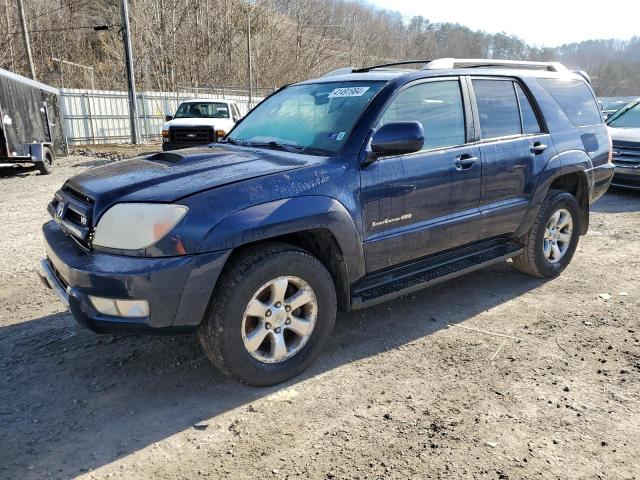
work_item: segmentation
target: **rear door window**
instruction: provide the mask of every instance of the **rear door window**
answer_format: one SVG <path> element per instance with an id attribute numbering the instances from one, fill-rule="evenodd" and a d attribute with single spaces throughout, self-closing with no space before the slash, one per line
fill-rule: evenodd
<path id="1" fill-rule="evenodd" d="M 538 81 L 556 101 L 571 122 L 576 126 L 587 126 L 602 123 L 600 111 L 595 99 L 590 89 L 584 81 L 577 79 L 538 79 Z"/>
<path id="2" fill-rule="evenodd" d="M 521 86 L 517 83 L 515 83 L 516 92 L 520 109 L 522 120 L 522 131 L 526 134 L 536 134 L 541 132 L 541 130 L 537 117 L 533 108 Z"/>
<path id="3" fill-rule="evenodd" d="M 391 103 L 381 118 L 379 126 L 392 122 L 409 121 L 417 121 L 421 123 L 425 132 L 424 149 L 431 149 L 461 145 L 465 144 L 466 140 L 464 108 L 459 80 L 443 80 L 421 83 L 410 87 L 400 93 Z"/>
<path id="4" fill-rule="evenodd" d="M 478 110 L 481 134 L 481 139 L 489 139 L 522 134 L 519 106 L 512 80 L 472 79 Z"/>

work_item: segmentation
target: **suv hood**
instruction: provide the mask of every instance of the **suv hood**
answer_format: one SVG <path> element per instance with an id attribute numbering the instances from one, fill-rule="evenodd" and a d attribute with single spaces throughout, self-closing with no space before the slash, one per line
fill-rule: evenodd
<path id="1" fill-rule="evenodd" d="M 68 180 L 63 188 L 72 189 L 93 199 L 94 218 L 98 218 L 104 210 L 115 203 L 124 202 L 172 202 L 189 195 L 205 190 L 244 180 L 303 167 L 318 157 L 275 151 L 224 145 L 226 146 L 200 147 L 171 152 L 164 152 L 144 157 L 116 162 L 89 170 Z"/>
<path id="2" fill-rule="evenodd" d="M 615 141 L 629 142 L 640 143 L 640 128 L 628 128 L 612 127 L 608 127 L 612 138 Z"/>

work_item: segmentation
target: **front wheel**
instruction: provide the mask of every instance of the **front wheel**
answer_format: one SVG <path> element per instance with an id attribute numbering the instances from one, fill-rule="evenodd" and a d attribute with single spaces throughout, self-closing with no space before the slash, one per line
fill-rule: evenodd
<path id="1" fill-rule="evenodd" d="M 199 328 L 199 339 L 209 359 L 223 371 L 231 374 L 252 385 L 265 386 L 283 382 L 301 373 L 317 358 L 332 331 L 336 314 L 336 293 L 331 275 L 319 261 L 306 251 L 284 244 L 272 243 L 243 253 L 234 259 L 221 278 L 220 285 L 212 298 L 208 313 Z"/>
<path id="2" fill-rule="evenodd" d="M 581 229 L 580 222 L 580 210 L 576 198 L 568 192 L 554 190 L 549 192 L 542 205 L 535 221 L 528 233 L 520 240 L 525 250 L 513 260 L 514 266 L 522 272 L 541 278 L 551 278 L 560 274 L 570 262 L 576 250 Z"/>

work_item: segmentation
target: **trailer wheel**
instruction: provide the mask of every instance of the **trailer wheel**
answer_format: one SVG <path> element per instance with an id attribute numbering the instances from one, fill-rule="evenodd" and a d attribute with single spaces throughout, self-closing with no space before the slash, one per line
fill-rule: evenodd
<path id="1" fill-rule="evenodd" d="M 54 169 L 54 165 L 55 159 L 54 155 L 52 151 L 49 147 L 44 147 L 43 152 L 43 161 L 38 163 L 38 169 L 42 175 L 47 175 L 52 173 Z"/>

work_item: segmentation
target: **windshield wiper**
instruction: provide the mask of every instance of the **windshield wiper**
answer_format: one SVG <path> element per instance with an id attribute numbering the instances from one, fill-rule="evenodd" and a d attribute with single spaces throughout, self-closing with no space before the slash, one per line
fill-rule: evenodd
<path id="1" fill-rule="evenodd" d="M 246 142 L 240 141 L 228 137 L 223 140 L 222 140 L 218 143 L 226 143 L 234 145 L 238 145 L 245 146 L 248 144 Z"/>
<path id="2" fill-rule="evenodd" d="M 253 147 L 277 149 L 289 152 L 296 153 L 301 153 L 305 147 L 295 144 L 283 143 L 275 141 L 261 142 L 257 141 L 255 142 L 246 142 L 245 145 Z"/>

